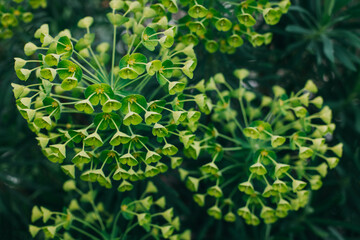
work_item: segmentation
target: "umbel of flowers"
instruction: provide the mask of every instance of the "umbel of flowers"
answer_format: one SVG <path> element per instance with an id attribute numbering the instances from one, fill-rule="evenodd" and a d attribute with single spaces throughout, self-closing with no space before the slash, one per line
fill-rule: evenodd
<path id="1" fill-rule="evenodd" d="M 262 34 L 255 31 L 256 28 L 264 22 L 269 25 L 276 25 L 280 20 L 282 15 L 287 13 L 291 4 L 289 0 L 273 1 L 263 0 L 257 1 L 253 0 L 239 1 L 215 1 L 193 0 L 181 0 L 180 3 L 188 9 L 188 14 L 183 18 L 179 20 L 179 27 L 181 33 L 180 40 L 186 44 L 192 44 L 197 45 L 201 40 L 204 44 L 205 48 L 208 52 L 213 53 L 219 50 L 224 53 L 235 53 L 236 49 L 244 44 L 244 39 L 248 41 L 255 47 L 269 44 L 272 39 L 272 33 L 268 32 Z M 167 0 L 162 2 L 176 2 Z"/>
<path id="2" fill-rule="evenodd" d="M 184 161 L 180 176 L 191 191 L 196 192 L 194 199 L 200 206 L 209 205 L 208 214 L 216 218 L 234 222 L 237 214 L 245 219 L 246 223 L 256 225 L 260 223 L 259 217 L 269 224 L 308 203 L 310 189 L 319 189 L 328 169 L 336 166 L 342 153 L 342 144 L 330 147 L 325 143 L 327 135 L 334 131 L 335 126 L 331 121 L 331 110 L 327 107 L 322 107 L 323 99 L 315 96 L 317 89 L 312 81 L 307 82 L 306 86 L 298 92 L 287 95 L 281 87 L 274 86 L 272 97 L 264 96 L 248 89 L 246 82 L 248 71 L 241 69 L 234 72 L 240 84 L 234 89 L 220 73 L 207 81 L 196 81 L 193 86 L 188 86 L 188 79 L 192 79 L 197 62 L 193 48 L 198 42 L 197 38 L 204 39 L 206 49 L 218 49 L 210 34 L 216 31 L 202 31 L 202 26 L 209 30 L 213 25 L 226 40 L 223 46 L 220 40 L 220 51 L 229 53 L 242 44 L 242 37 L 246 38 L 256 47 L 272 40 L 269 34 L 260 35 L 254 32 L 255 20 L 265 19 L 268 24 L 276 24 L 289 7 L 289 2 L 247 1 L 231 5 L 236 7 L 231 13 L 236 16 L 238 23 L 233 27 L 230 14 L 223 16 L 210 8 L 207 1 L 185 1 L 163 0 L 158 2 L 112 0 L 110 4 L 111 11 L 106 14 L 113 39 L 111 43 L 99 41 L 93 29 L 96 23 L 92 17 L 85 17 L 78 22 L 78 27 L 83 30 L 83 36 L 77 37 L 67 29 L 55 35 L 50 34 L 48 25 L 44 24 L 34 33 L 38 43 L 26 43 L 24 50 L 29 59 L 15 58 L 15 70 L 18 78 L 27 84 L 12 84 L 19 111 L 28 122 L 31 130 L 35 133 L 44 154 L 50 161 L 61 164 L 62 170 L 72 178 L 80 177 L 83 181 L 96 182 L 109 189 L 115 184 L 120 192 L 132 190 L 136 181 L 150 178 L 167 171 L 168 167 L 176 168 L 182 164 L 184 157 L 199 161 Z M 144 227 L 151 232 L 161 232 L 163 237 L 171 237 L 173 229 L 168 225 L 152 230 L 147 227 L 149 219 L 147 212 L 131 210 Z M 54 237 L 58 228 L 71 225 L 63 222 L 72 216 L 65 212 L 55 217 L 59 220 L 50 229 L 44 228 L 47 236 Z M 190 17 L 178 20 L 172 15 L 178 11 L 185 13 L 179 6 L 184 7 Z M 94 207 L 93 220 L 103 229 Z M 34 209 L 36 213 L 48 216 L 48 210 Z M 40 229 L 32 226 L 31 231 L 35 234 Z M 89 203 L 94 206 L 94 198 Z M 66 186 L 72 186 L 70 180 Z"/>
<path id="3" fill-rule="evenodd" d="M 189 230 L 179 233 L 180 229 L 180 219 L 174 215 L 173 208 L 166 208 L 166 200 L 164 196 L 158 196 L 156 185 L 149 181 L 146 188 L 139 199 L 126 198 L 114 209 L 109 209 L 104 203 L 99 200 L 99 194 L 95 191 L 91 189 L 85 193 L 77 187 L 74 180 L 69 180 L 63 184 L 64 190 L 72 193 L 73 197 L 68 206 L 63 208 L 63 212 L 53 211 L 43 207 L 34 206 L 32 210 L 31 224 L 29 230 L 33 238 L 41 234 L 47 239 L 62 239 L 66 240 L 81 239 L 134 239 L 138 236 L 137 232 L 144 231 L 143 235 L 149 237 L 175 240 L 179 239 L 184 240 L 190 240 L 191 234 Z"/>
<path id="4" fill-rule="evenodd" d="M 335 125 L 332 121 L 332 113 L 328 106 L 323 107 L 323 98 L 315 95 L 318 91 L 316 86 L 311 80 L 307 81 L 305 87 L 296 93 L 287 94 L 280 86 L 273 87 L 273 93 L 272 97 L 261 95 L 249 89 L 243 80 L 248 77 L 249 72 L 243 68 L 234 72 L 239 81 L 239 85 L 235 89 L 227 83 L 222 74 L 218 74 L 206 81 L 201 82 L 194 86 L 194 99 L 199 102 L 199 110 L 211 116 L 211 122 L 201 122 L 194 141 L 184 151 L 190 157 L 198 160 L 196 164 L 197 174 L 189 174 L 194 172 L 194 163 L 184 164 L 184 168 L 180 169 L 180 175 L 190 190 L 194 192 L 193 198 L 200 206 L 209 205 L 207 213 L 217 219 L 223 218 L 230 222 L 235 221 L 237 215 L 243 218 L 248 224 L 258 225 L 261 217 L 267 225 L 287 216 L 289 211 L 295 211 L 307 204 L 311 190 L 318 190 L 322 185 L 322 180 L 327 174 L 328 169 L 336 167 L 342 154 L 342 143 L 330 147 L 326 143 L 327 136 L 333 133 Z"/>
<path id="5" fill-rule="evenodd" d="M 30 8 L 35 9 L 40 7 L 44 8 L 48 5 L 46 0 L 9 0 L 5 1 L 0 1 L 0 22 L 1 20 L 0 29 L 0 39 L 10 39 L 13 35 L 13 29 L 18 26 L 24 23 L 28 23 L 32 21 L 33 17 L 32 13 L 25 10 Z"/>
<path id="6" fill-rule="evenodd" d="M 171 142 L 183 136 L 179 133 L 183 120 L 194 124 L 200 117 L 200 112 L 190 109 L 184 109 L 184 102 L 188 101 L 184 92 L 188 78 L 192 78 L 196 63 L 196 58 L 192 46 L 174 42 L 176 27 L 171 25 L 165 15 L 159 15 L 152 4 L 143 4 L 137 1 L 110 1 L 111 11 L 106 15 L 113 33 L 112 45 L 106 42 L 96 43 L 96 35 L 90 30 L 95 20 L 91 17 L 85 17 L 78 22 L 78 27 L 84 30 L 84 35 L 76 39 L 67 29 L 55 36 L 50 35 L 48 25 L 43 25 L 35 32 L 35 38 L 39 39 L 40 44 L 27 43 L 24 49 L 26 55 L 33 57 L 28 60 L 16 58 L 15 63 L 16 74 L 26 85 L 13 84 L 18 109 L 35 133 L 44 154 L 52 162 L 62 164 L 62 168 L 70 177 L 75 178 L 76 170 L 80 172 L 80 178 L 86 181 L 94 182 L 111 189 L 113 181 L 119 181 L 118 190 L 122 192 L 133 189 L 132 182 L 154 176 L 167 170 L 169 165 L 163 164 L 167 157 L 173 168 L 181 164 L 182 158 L 176 157 L 179 148 Z M 125 51 L 117 51 L 117 45 L 124 47 Z"/>

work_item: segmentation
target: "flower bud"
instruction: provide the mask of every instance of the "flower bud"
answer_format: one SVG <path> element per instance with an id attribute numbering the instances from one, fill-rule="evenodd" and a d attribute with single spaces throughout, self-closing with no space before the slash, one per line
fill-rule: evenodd
<path id="1" fill-rule="evenodd" d="M 41 211 L 38 206 L 34 206 L 32 209 L 31 222 L 34 222 L 43 217 L 43 213 Z"/>
<path id="2" fill-rule="evenodd" d="M 238 189 L 242 192 L 244 192 L 249 195 L 254 193 L 254 189 L 253 185 L 249 182 L 248 181 L 246 182 L 241 183 L 238 185 Z"/>
<path id="3" fill-rule="evenodd" d="M 277 193 L 271 185 L 267 185 L 264 190 L 262 194 L 262 196 L 266 197 L 266 198 L 276 195 Z"/>
<path id="4" fill-rule="evenodd" d="M 301 190 L 306 186 L 306 182 L 299 180 L 293 180 L 292 184 L 292 188 L 294 192 L 297 192 Z"/>
<path id="5" fill-rule="evenodd" d="M 224 220 L 228 222 L 235 222 L 236 218 L 235 214 L 233 212 L 229 212 L 224 216 Z"/>
<path id="6" fill-rule="evenodd" d="M 71 211 L 75 211 L 80 209 L 80 207 L 78 201 L 76 199 L 72 199 L 69 205 L 69 210 Z"/>
<path id="7" fill-rule="evenodd" d="M 282 87 L 278 86 L 274 86 L 272 89 L 275 97 L 279 97 L 285 94 L 286 94 L 286 92 Z"/>
<path id="8" fill-rule="evenodd" d="M 242 217 L 246 220 L 250 219 L 252 214 L 251 215 L 250 209 L 246 206 L 241 208 L 240 207 L 237 211 L 237 214 Z"/>
<path id="9" fill-rule="evenodd" d="M 327 106 L 326 106 L 319 112 L 319 116 L 326 124 L 330 124 L 331 122 L 332 117 L 332 113 L 331 109 Z"/>
<path id="10" fill-rule="evenodd" d="M 250 73 L 247 69 L 238 69 L 234 71 L 234 75 L 241 80 L 245 79 L 246 78 L 247 78 Z"/>
<path id="11" fill-rule="evenodd" d="M 199 185 L 200 179 L 195 178 L 190 176 L 190 178 L 189 176 L 186 182 L 186 186 L 189 190 L 193 192 L 197 192 L 198 191 L 198 187 Z"/>
<path id="12" fill-rule="evenodd" d="M 133 185 L 130 183 L 124 180 L 123 181 L 119 186 L 117 190 L 120 192 L 122 192 L 129 191 L 133 189 Z"/>
<path id="13" fill-rule="evenodd" d="M 261 211 L 260 216 L 262 218 L 268 218 L 275 217 L 275 210 L 269 207 L 265 206 L 263 206 Z"/>
<path id="14" fill-rule="evenodd" d="M 246 223 L 250 225 L 256 226 L 260 224 L 260 221 L 258 217 L 253 214 L 252 213 L 249 219 L 246 219 Z"/>
<path id="15" fill-rule="evenodd" d="M 41 211 L 43 215 L 42 214 L 43 220 L 43 222 L 46 223 L 50 218 L 52 214 L 53 213 L 49 210 L 43 207 L 40 207 Z"/>
<path id="16" fill-rule="evenodd" d="M 339 162 L 339 158 L 335 157 L 328 157 L 330 158 L 325 158 L 325 160 L 326 160 L 328 164 L 330 169 L 331 169 L 335 168 L 338 164 Z"/>
<path id="17" fill-rule="evenodd" d="M 216 185 L 217 186 L 213 186 L 207 189 L 207 193 L 211 196 L 216 197 L 214 198 L 219 198 L 223 196 L 223 195 L 222 191 L 220 187 Z"/>
<path id="18" fill-rule="evenodd" d="M 143 226 L 151 223 L 151 215 L 148 213 L 143 213 L 135 215 L 137 216 L 137 220 L 140 226 Z"/>
<path id="19" fill-rule="evenodd" d="M 322 177 L 325 177 L 327 175 L 327 171 L 328 165 L 326 163 L 322 163 L 316 167 L 316 169 Z"/>
<path id="20" fill-rule="evenodd" d="M 286 164 L 277 163 L 275 167 L 275 175 L 276 177 L 280 177 L 290 169 L 290 165 Z"/>
<path id="21" fill-rule="evenodd" d="M 43 230 L 45 233 L 45 235 L 51 237 L 49 238 L 54 238 L 56 234 L 56 227 L 54 226 L 48 226 L 43 229 Z"/>
<path id="22" fill-rule="evenodd" d="M 88 16 L 79 20 L 77 26 L 80 28 L 88 28 L 92 25 L 94 21 L 93 17 L 90 17 Z"/>
<path id="23" fill-rule="evenodd" d="M 38 48 L 36 45 L 30 42 L 26 44 L 25 43 L 24 49 L 25 55 L 30 56 L 34 54 Z"/>
<path id="24" fill-rule="evenodd" d="M 287 187 L 286 183 L 278 179 L 274 181 L 273 186 L 274 190 L 275 190 L 281 193 L 284 193 L 288 191 L 288 187 Z"/>
<path id="25" fill-rule="evenodd" d="M 321 176 L 319 175 L 315 175 L 311 177 L 309 181 L 311 186 L 312 191 L 313 190 L 317 190 L 321 188 L 322 186 Z"/>
<path id="26" fill-rule="evenodd" d="M 308 203 L 310 195 L 310 192 L 305 190 L 301 190 L 303 191 L 299 191 L 298 190 L 297 195 L 299 202 L 300 207 L 303 207 Z"/>
<path id="27" fill-rule="evenodd" d="M 221 210 L 218 206 L 214 205 L 214 206 L 208 209 L 207 211 L 208 215 L 212 216 L 213 217 L 218 220 L 220 220 L 222 218 L 222 214 Z"/>
<path id="28" fill-rule="evenodd" d="M 274 147 L 275 148 L 284 144 L 286 140 L 285 138 L 281 136 L 277 136 L 273 135 L 271 138 L 271 143 L 272 147 Z"/>
<path id="29" fill-rule="evenodd" d="M 161 209 L 165 208 L 166 202 L 166 200 L 164 196 L 162 196 L 162 197 L 155 201 L 154 204 L 155 204 L 161 208 L 163 208 Z"/>
<path id="30" fill-rule="evenodd" d="M 292 109 L 294 110 L 296 116 L 299 118 L 305 118 L 307 113 L 307 112 L 306 108 L 300 106 Z"/>
<path id="31" fill-rule="evenodd" d="M 315 98 L 310 101 L 310 103 L 311 103 L 316 106 L 316 107 L 320 109 L 322 107 L 323 103 L 323 98 L 320 96 L 319 96 Z"/>
<path id="32" fill-rule="evenodd" d="M 35 237 L 41 229 L 42 228 L 37 227 L 33 225 L 29 225 L 29 231 L 32 237 L 35 238 Z"/>
<path id="33" fill-rule="evenodd" d="M 300 147 L 299 150 L 299 158 L 301 159 L 305 159 L 310 158 L 313 154 L 313 150 L 307 147 Z"/>
<path id="34" fill-rule="evenodd" d="M 120 10 L 124 7 L 124 3 L 123 0 L 111 0 L 109 4 L 112 9 L 116 10 Z"/>
<path id="35" fill-rule="evenodd" d="M 259 132 L 256 128 L 252 127 L 248 127 L 246 128 L 245 128 L 243 132 L 246 137 L 249 137 L 253 139 L 258 139 L 259 137 Z"/>
<path id="36" fill-rule="evenodd" d="M 330 150 L 334 152 L 334 154 L 335 154 L 339 157 L 341 158 L 343 153 L 343 143 L 340 143 L 330 148 L 327 148 Z"/>
<path id="37" fill-rule="evenodd" d="M 170 225 L 166 226 L 160 227 L 161 232 L 164 238 L 166 239 L 170 237 L 173 233 L 175 229 L 174 228 L 173 226 Z"/>
<path id="38" fill-rule="evenodd" d="M 28 79 L 31 73 L 31 71 L 27 69 L 18 69 L 20 70 L 16 70 L 16 74 L 19 79 L 23 81 L 29 80 Z"/>
<path id="39" fill-rule="evenodd" d="M 70 180 L 66 181 L 63 185 L 63 187 L 64 191 L 68 192 L 69 191 L 75 190 L 77 189 L 76 184 L 74 180 Z"/>
<path id="40" fill-rule="evenodd" d="M 318 89 L 317 87 L 312 80 L 308 80 L 305 85 L 304 89 L 312 93 L 317 93 Z"/>
<path id="41" fill-rule="evenodd" d="M 257 163 L 256 163 L 250 166 L 249 170 L 253 173 L 257 174 L 258 175 L 265 175 L 267 172 L 266 168 L 259 162 Z"/>

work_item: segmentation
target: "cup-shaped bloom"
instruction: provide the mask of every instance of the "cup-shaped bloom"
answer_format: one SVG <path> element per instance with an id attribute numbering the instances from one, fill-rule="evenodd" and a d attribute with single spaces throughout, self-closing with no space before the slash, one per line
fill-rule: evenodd
<path id="1" fill-rule="evenodd" d="M 287 187 L 286 183 L 278 179 L 274 181 L 273 186 L 274 190 L 275 190 L 281 193 L 284 193 L 288 191 L 288 187 Z"/>
<path id="2" fill-rule="evenodd" d="M 251 213 L 250 209 L 246 206 L 241 208 L 240 207 L 237 211 L 237 214 L 242 217 L 246 220 L 250 219 L 251 217 Z"/>
<path id="3" fill-rule="evenodd" d="M 137 220 L 140 226 L 143 226 L 151 223 L 151 215 L 148 213 L 142 213 L 135 215 L 137 216 Z"/>
<path id="4" fill-rule="evenodd" d="M 275 167 L 275 175 L 276 177 L 280 177 L 290 169 L 290 165 L 286 164 L 277 163 Z"/>
<path id="5" fill-rule="evenodd" d="M 244 129 L 244 135 L 247 137 L 251 137 L 249 138 L 255 139 L 259 138 L 259 132 L 256 128 L 252 127 L 248 127 Z"/>
<path id="6" fill-rule="evenodd" d="M 259 162 L 256 163 L 250 166 L 249 170 L 253 173 L 257 174 L 258 175 L 265 175 L 267 172 L 266 168 Z"/>
<path id="7" fill-rule="evenodd" d="M 190 178 L 189 176 L 186 182 L 186 186 L 189 190 L 193 192 L 197 192 L 198 190 L 200 179 L 196 178 L 190 176 Z"/>
<path id="8" fill-rule="evenodd" d="M 203 18 L 207 15 L 208 11 L 205 7 L 199 4 L 196 4 L 190 8 L 188 12 L 189 15 L 193 18 Z"/>
<path id="9" fill-rule="evenodd" d="M 313 154 L 313 150 L 311 148 L 305 147 L 303 147 L 303 146 L 299 148 L 299 156 L 301 159 L 305 159 L 310 158 Z"/>
<path id="10" fill-rule="evenodd" d="M 267 185 L 264 190 L 262 194 L 262 196 L 264 196 L 266 198 L 273 196 L 277 194 L 278 194 L 276 190 L 270 185 Z"/>
<path id="11" fill-rule="evenodd" d="M 125 144 L 129 142 L 131 139 L 132 138 L 128 135 L 122 132 L 118 131 L 113 135 L 113 136 L 109 143 L 113 146 L 117 146 L 121 144 Z"/>
<path id="12" fill-rule="evenodd" d="M 159 171 L 156 167 L 149 165 L 147 165 L 145 169 L 145 176 L 148 177 L 153 177 L 157 175 L 158 173 L 159 175 Z"/>
<path id="13" fill-rule="evenodd" d="M 317 190 L 321 188 L 322 186 L 321 176 L 319 175 L 313 175 L 315 176 L 311 176 L 310 180 L 309 180 L 311 187 L 312 190 Z"/>
<path id="14" fill-rule="evenodd" d="M 160 230 L 164 238 L 167 239 L 172 235 L 175 229 L 173 226 L 169 225 L 165 226 L 160 227 Z"/>
<path id="15" fill-rule="evenodd" d="M 335 157 L 330 157 L 325 159 L 328 164 L 330 169 L 331 169 L 335 168 L 338 164 L 339 162 L 339 158 Z"/>
<path id="16" fill-rule="evenodd" d="M 171 156 L 174 155 L 178 152 L 178 148 L 171 144 L 167 143 L 167 145 L 166 143 L 162 149 L 162 153 L 165 155 Z"/>
<path id="17" fill-rule="evenodd" d="M 207 193 L 211 196 L 216 197 L 214 198 L 219 198 L 223 196 L 223 193 L 220 187 L 216 185 L 217 186 L 213 186 L 207 189 Z"/>
<path id="18" fill-rule="evenodd" d="M 285 138 L 281 136 L 277 136 L 273 135 L 271 138 L 271 143 L 272 147 L 274 147 L 275 148 L 284 144 L 286 140 Z"/>
<path id="19" fill-rule="evenodd" d="M 109 113 L 113 111 L 116 111 L 120 109 L 122 105 L 119 101 L 113 99 L 109 99 L 103 104 L 102 108 L 103 112 Z"/>
<path id="20" fill-rule="evenodd" d="M 327 174 L 328 165 L 327 164 L 323 162 L 324 163 L 322 163 L 316 167 L 316 169 L 319 173 L 321 176 L 321 177 L 325 177 Z"/>
<path id="21" fill-rule="evenodd" d="M 254 193 L 254 188 L 252 184 L 250 183 L 252 182 L 247 182 L 249 181 L 241 183 L 238 186 L 239 191 L 243 192 L 249 195 Z"/>
<path id="22" fill-rule="evenodd" d="M 127 181 L 125 180 L 123 180 L 123 181 L 119 186 L 117 189 L 119 192 L 123 192 L 132 190 L 133 189 L 133 185 Z"/>
<path id="23" fill-rule="evenodd" d="M 124 125 L 128 126 L 133 125 L 137 125 L 141 123 L 143 119 L 142 118 L 139 114 L 131 111 L 129 112 L 125 115 L 125 116 L 123 120 Z"/>
<path id="24" fill-rule="evenodd" d="M 168 133 L 168 132 L 167 128 L 160 124 L 156 123 L 153 128 L 152 130 L 152 134 L 155 136 L 160 137 L 165 137 Z"/>
<path id="25" fill-rule="evenodd" d="M 247 26 L 245 27 L 250 27 L 256 24 L 256 22 L 255 18 L 251 15 L 247 13 L 241 13 L 243 14 L 238 14 L 237 17 L 240 23 L 241 24 Z"/>
<path id="26" fill-rule="evenodd" d="M 79 152 L 73 157 L 72 161 L 74 164 L 89 163 L 91 160 L 90 156 L 84 151 L 83 150 Z"/>
<path id="27" fill-rule="evenodd" d="M 103 145 L 103 143 L 102 139 L 98 133 L 95 132 L 89 135 L 84 139 L 84 143 L 89 146 L 92 146 L 99 147 Z"/>
<path id="28" fill-rule="evenodd" d="M 215 219 L 219 219 L 218 220 L 222 218 L 222 213 L 220 208 L 216 205 L 214 205 L 214 206 L 208 209 L 207 211 L 208 215 L 209 215 L 215 218 Z"/>
<path id="29" fill-rule="evenodd" d="M 145 114 L 145 122 L 148 126 L 149 125 L 156 123 L 161 120 L 162 116 L 160 113 L 155 112 L 151 111 L 147 111 Z"/>
<path id="30" fill-rule="evenodd" d="M 269 207 L 265 206 L 263 206 L 261 211 L 260 216 L 262 218 L 268 218 L 275 217 L 275 210 Z"/>
<path id="31" fill-rule="evenodd" d="M 204 194 L 194 194 L 193 197 L 194 201 L 201 207 L 203 207 L 205 204 L 205 199 L 206 195 Z"/>
<path id="32" fill-rule="evenodd" d="M 306 186 L 306 182 L 299 180 L 293 180 L 292 183 L 292 188 L 294 192 L 297 192 L 301 190 Z"/>
<path id="33" fill-rule="evenodd" d="M 161 156 L 157 153 L 153 151 L 148 151 L 145 158 L 145 162 L 148 164 L 154 163 L 158 162 L 161 158 Z"/>
<path id="34" fill-rule="evenodd" d="M 224 216 L 224 220 L 228 222 L 235 222 L 236 218 L 235 214 L 233 212 L 229 212 Z"/>
<path id="35" fill-rule="evenodd" d="M 342 157 L 343 151 L 343 143 L 340 143 L 330 148 L 329 149 L 334 152 L 334 154 L 338 155 L 336 156 L 338 157 Z"/>

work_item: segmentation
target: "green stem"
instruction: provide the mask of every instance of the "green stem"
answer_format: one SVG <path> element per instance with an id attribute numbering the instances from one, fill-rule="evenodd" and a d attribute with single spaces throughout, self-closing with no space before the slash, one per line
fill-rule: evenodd
<path id="1" fill-rule="evenodd" d="M 103 67 L 98 60 L 98 59 L 93 51 L 91 47 L 87 48 L 91 51 L 90 52 L 92 55 L 102 74 L 105 80 L 106 78 L 107 80 L 108 82 L 107 74 L 106 74 L 104 69 Z"/>
<path id="2" fill-rule="evenodd" d="M 116 34 L 117 28 L 114 24 L 113 43 L 113 47 L 112 58 L 111 79 L 110 84 L 112 88 L 114 87 L 113 83 L 114 75 L 114 67 L 115 61 L 116 45 Z M 113 11 L 113 14 L 115 14 L 115 8 Z"/>
<path id="3" fill-rule="evenodd" d="M 75 62 L 78 65 L 86 72 L 95 79 L 99 80 L 100 83 L 101 81 L 97 76 L 92 73 L 86 68 L 80 64 L 77 60 L 72 57 L 71 60 Z M 88 62 L 88 61 L 75 51 L 74 52 L 76 55 L 77 53 L 77 56 L 91 67 L 94 71 L 100 75 L 101 75 L 99 71 L 95 68 L 92 65 L 92 64 Z"/>
<path id="4" fill-rule="evenodd" d="M 91 204 L 98 219 L 98 221 L 100 224 L 102 230 L 103 230 L 104 232 L 105 228 L 104 224 L 97 209 L 93 200 L 94 199 L 90 199 L 90 204 Z M 93 190 L 92 185 L 89 181 L 89 187 L 92 193 Z"/>
<path id="5" fill-rule="evenodd" d="M 82 234 L 90 238 L 91 239 L 96 240 L 100 240 L 100 238 L 95 237 L 92 235 L 88 233 L 81 229 L 74 226 L 70 226 L 70 228 L 75 229 L 73 230 L 77 231 Z"/>
<path id="6" fill-rule="evenodd" d="M 111 234 L 111 239 L 114 239 L 115 235 L 116 226 L 118 221 L 120 217 L 122 212 L 121 207 L 114 220 L 114 221 Z"/>
<path id="7" fill-rule="evenodd" d="M 240 108 L 241 106 L 241 111 L 243 116 L 244 122 L 247 128 L 248 125 L 248 122 L 246 117 L 246 113 L 243 102 L 243 98 L 241 95 L 239 98 Z M 239 83 L 239 87 L 242 88 L 242 80 L 240 79 Z"/>

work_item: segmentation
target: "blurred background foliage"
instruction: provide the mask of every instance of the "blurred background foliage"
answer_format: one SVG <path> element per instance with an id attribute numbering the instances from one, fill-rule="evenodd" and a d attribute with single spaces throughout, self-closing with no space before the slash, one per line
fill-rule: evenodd
<path id="1" fill-rule="evenodd" d="M 222 72 L 236 84 L 236 80 L 232 75 L 232 71 L 237 68 L 246 68 L 252 71 L 248 86 L 264 93 L 270 93 L 273 85 L 278 84 L 290 91 L 300 89 L 309 77 L 317 83 L 326 105 L 332 107 L 337 129 L 332 137 L 344 143 L 344 155 L 338 167 L 329 174 L 325 180 L 323 188 L 313 193 L 311 203 L 308 207 L 272 225 L 264 225 L 257 227 L 249 227 L 240 220 L 231 224 L 217 221 L 207 216 L 206 209 L 197 207 L 188 191 L 172 172 L 158 177 L 154 182 L 164 181 L 160 189 L 168 198 L 168 204 L 174 206 L 177 213 L 181 215 L 183 226 L 193 230 L 193 239 L 247 239 L 251 240 L 312 239 L 341 240 L 360 239 L 360 70 L 360 2 L 356 0 L 294 0 L 288 14 L 284 16 L 279 24 L 269 29 L 259 26 L 264 31 L 271 31 L 274 35 L 272 45 L 255 49 L 247 42 L 233 55 L 226 55 L 219 52 L 212 54 L 207 53 L 202 45 L 197 47 L 199 62 L 197 73 L 206 78 L 218 72 Z M 0 239 L 31 239 L 27 229 L 33 205 L 43 205 L 51 209 L 61 209 L 70 198 L 62 191 L 62 183 L 67 179 L 58 167 L 48 161 L 42 154 L 32 133 L 16 109 L 10 83 L 16 79 L 13 69 L 13 57 L 23 55 L 23 47 L 25 43 L 32 40 L 34 31 L 44 23 L 49 23 L 52 33 L 68 28 L 73 29 L 80 18 L 89 15 L 95 16 L 100 22 L 97 31 L 105 31 L 101 27 L 101 20 L 106 21 L 103 13 L 108 4 L 107 0 L 48 0 L 48 6 L 43 10 L 34 10 L 34 21 L 16 29 L 12 40 L 0 40 L 0 206 Z M 105 203 L 114 203 L 115 193 L 107 193 L 102 196 Z"/>

